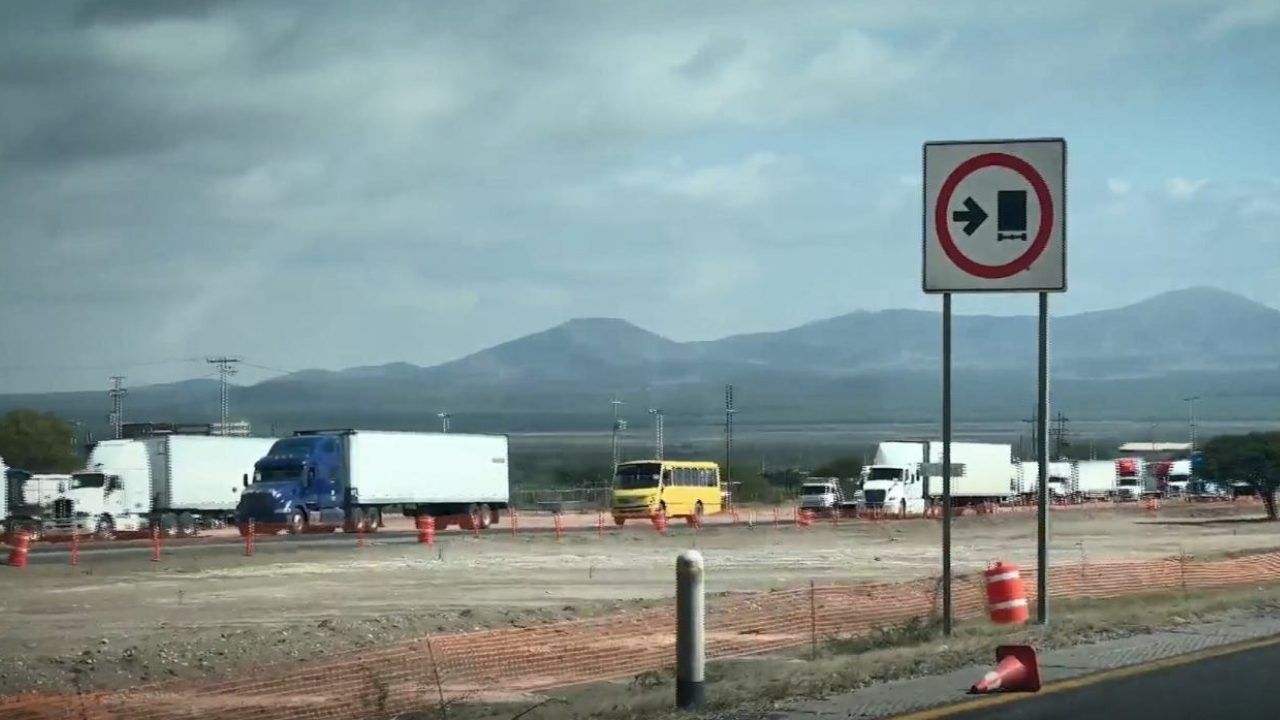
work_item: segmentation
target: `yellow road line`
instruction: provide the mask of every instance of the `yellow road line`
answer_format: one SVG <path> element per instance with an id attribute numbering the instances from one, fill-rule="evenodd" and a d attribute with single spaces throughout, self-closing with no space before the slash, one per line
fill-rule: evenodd
<path id="1" fill-rule="evenodd" d="M 1224 645 L 1182 655 L 1178 655 L 1144 664 L 1132 665 L 1073 678 L 1045 685 L 1036 693 L 998 693 L 954 704 L 893 716 L 892 720 L 939 720 L 971 711 L 1033 699 L 1049 694 L 1059 693 L 1120 679 L 1137 676 L 1247 651 L 1280 644 L 1280 634 L 1264 638 Z"/>

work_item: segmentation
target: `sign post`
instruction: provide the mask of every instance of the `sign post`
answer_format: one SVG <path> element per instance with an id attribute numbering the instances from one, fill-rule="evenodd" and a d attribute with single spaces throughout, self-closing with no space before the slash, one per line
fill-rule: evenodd
<path id="1" fill-rule="evenodd" d="M 1040 139 L 925 143 L 923 149 L 923 291 L 943 295 L 942 362 L 942 515 L 942 554 L 943 630 L 950 635 L 952 625 L 951 570 L 951 478 L 950 446 L 952 433 L 951 332 L 951 293 L 1034 292 L 1039 295 L 1037 416 L 1038 512 L 1038 621 L 1048 623 L 1048 471 L 1048 293 L 1066 291 L 1066 142 L 1059 138 Z"/>

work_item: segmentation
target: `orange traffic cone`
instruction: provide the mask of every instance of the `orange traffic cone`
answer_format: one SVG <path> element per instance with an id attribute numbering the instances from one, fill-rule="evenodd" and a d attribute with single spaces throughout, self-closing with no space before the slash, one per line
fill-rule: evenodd
<path id="1" fill-rule="evenodd" d="M 999 646 L 996 650 L 997 666 L 995 670 L 987 672 L 984 677 L 972 686 L 969 693 L 978 694 L 1000 692 L 1036 692 L 1041 688 L 1038 663 L 1035 651 L 1032 647 L 1024 645 L 1018 646 Z"/>

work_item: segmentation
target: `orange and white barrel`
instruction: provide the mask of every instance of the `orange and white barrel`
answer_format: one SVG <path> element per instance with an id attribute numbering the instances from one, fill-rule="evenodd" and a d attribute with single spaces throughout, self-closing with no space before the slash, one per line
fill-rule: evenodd
<path id="1" fill-rule="evenodd" d="M 988 614 L 991 621 L 999 625 L 1025 623 L 1029 617 L 1028 603 L 1025 589 L 1018 566 L 1009 563 L 997 562 L 984 572 Z"/>

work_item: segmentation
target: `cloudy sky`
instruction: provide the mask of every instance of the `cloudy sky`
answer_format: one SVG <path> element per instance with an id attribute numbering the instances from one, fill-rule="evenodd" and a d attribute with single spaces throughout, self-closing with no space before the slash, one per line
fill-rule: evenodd
<path id="1" fill-rule="evenodd" d="M 1063 135 L 1070 145 L 1070 292 L 1053 302 L 1062 313 L 1112 306 L 1185 285 L 1214 284 L 1280 308 L 1280 3 L 1173 0 L 1141 2 L 573 2 L 504 0 L 321 2 L 253 0 L 100 0 L 4 3 L 0 16 L 0 391 L 97 388 L 118 372 L 133 384 L 200 376 L 209 368 L 186 359 L 237 353 L 253 363 L 240 379 L 260 379 L 272 368 L 340 367 L 396 361 L 433 364 L 578 316 L 618 316 L 681 341 L 784 327 L 856 309 L 937 306 L 919 292 L 920 145 L 927 139 Z M 958 298 L 957 312 L 1030 312 L 1032 297 Z"/>

